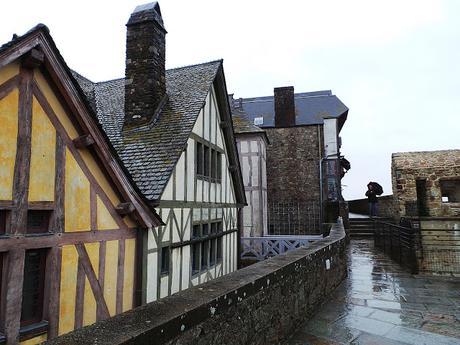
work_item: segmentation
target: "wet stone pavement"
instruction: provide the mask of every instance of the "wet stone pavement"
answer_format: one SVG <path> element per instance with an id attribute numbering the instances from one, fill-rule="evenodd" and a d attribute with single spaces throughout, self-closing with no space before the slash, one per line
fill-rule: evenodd
<path id="1" fill-rule="evenodd" d="M 310 321 L 298 330 L 287 345 L 334 345 L 338 344 L 371 345 L 400 345 L 404 344 L 423 345 L 460 345 L 460 278 L 445 278 L 410 274 L 382 253 L 374 249 L 372 241 L 362 240 L 352 240 L 348 249 L 349 270 L 348 277 L 336 290 Z"/>

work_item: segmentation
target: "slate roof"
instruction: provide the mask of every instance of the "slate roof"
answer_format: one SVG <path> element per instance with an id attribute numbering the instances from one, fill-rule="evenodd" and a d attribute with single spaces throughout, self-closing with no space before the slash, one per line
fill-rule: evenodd
<path id="1" fill-rule="evenodd" d="M 239 108 L 231 107 L 233 125 L 234 127 L 234 131 L 236 134 L 249 133 L 266 133 L 261 128 L 253 124 L 253 121 L 249 120 L 247 114 Z M 232 103 L 233 99 L 229 97 L 229 101 Z"/>
<path id="2" fill-rule="evenodd" d="M 295 93 L 296 125 L 310 125 L 323 124 L 323 117 L 336 117 L 334 118 L 346 117 L 348 109 L 340 100 L 337 96 L 333 95 L 330 90 L 321 91 L 300 93 Z M 260 97 L 235 99 L 231 108 L 240 107 L 247 115 L 249 120 L 253 122 L 256 117 L 263 117 L 264 121 L 260 127 L 274 127 L 275 123 L 274 96 L 267 96 L 265 97 Z"/>
<path id="3" fill-rule="evenodd" d="M 72 74 L 78 82 L 89 100 L 94 97 L 95 101 L 93 105 L 99 121 L 114 147 L 137 186 L 146 198 L 152 201 L 159 199 L 181 154 L 186 147 L 187 141 L 208 93 L 212 86 L 217 73 L 222 64 L 221 60 L 201 64 L 166 70 L 166 91 L 169 97 L 167 102 L 159 115 L 151 124 L 145 125 L 129 131 L 122 131 L 124 115 L 124 78 L 98 83 L 92 83 L 77 73 Z"/>

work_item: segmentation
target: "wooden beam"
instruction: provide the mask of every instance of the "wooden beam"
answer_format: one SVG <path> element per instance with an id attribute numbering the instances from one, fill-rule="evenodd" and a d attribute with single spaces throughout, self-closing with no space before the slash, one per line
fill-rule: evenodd
<path id="1" fill-rule="evenodd" d="M 23 232 L 26 227 L 27 219 L 28 196 L 30 171 L 31 151 L 32 114 L 32 92 L 33 70 L 21 69 L 20 73 L 19 96 L 18 121 L 20 125 L 18 131 L 17 144 L 16 159 L 14 171 L 13 192 L 14 207 L 11 213 L 11 224 L 9 232 L 14 233 L 18 233 Z"/>
<path id="2" fill-rule="evenodd" d="M 223 121 L 221 122 L 220 123 L 220 127 L 223 129 L 229 127 L 229 123 L 224 121 Z"/>
<path id="3" fill-rule="evenodd" d="M 22 297 L 25 251 L 24 249 L 13 249 L 8 252 L 7 259 L 7 270 L 6 275 L 7 287 L 5 293 L 5 312 L 4 329 L 8 344 L 15 344 L 19 343 L 19 333 L 21 313 Z"/>
<path id="4" fill-rule="evenodd" d="M 22 66 L 25 68 L 32 69 L 41 66 L 44 62 L 44 54 L 43 52 L 35 48 L 31 50 L 23 57 L 22 62 Z"/>
<path id="5" fill-rule="evenodd" d="M 126 202 L 124 203 L 120 203 L 116 208 L 117 213 L 122 216 L 127 215 L 133 212 L 135 209 L 134 205 L 130 202 Z"/>
<path id="6" fill-rule="evenodd" d="M 49 285 L 48 289 L 47 310 L 47 317 L 49 321 L 49 326 L 48 339 L 54 338 L 58 336 L 59 324 L 60 302 L 60 292 L 61 270 L 62 251 L 62 247 L 54 247 L 50 249 L 47 261 L 47 275 L 50 279 L 47 279 Z"/>
<path id="7" fill-rule="evenodd" d="M 79 256 L 79 263 L 83 269 L 87 277 L 96 301 L 97 308 L 98 314 L 98 319 L 101 320 L 109 318 L 110 316 L 108 308 L 106 304 L 103 291 L 100 285 L 96 274 L 90 260 L 84 244 L 80 243 L 75 245 L 77 251 Z"/>
<path id="8" fill-rule="evenodd" d="M 136 238 L 136 230 L 132 229 L 107 229 L 109 230 L 97 231 L 89 231 L 61 233 L 47 233 L 40 236 L 20 236 L 22 235 L 9 236 L 0 240 L 0 252 L 7 252 L 13 249 L 32 249 L 47 248 L 82 243 L 94 243 L 104 241 L 110 241 L 124 239 L 132 239 Z"/>
<path id="9" fill-rule="evenodd" d="M 123 309 L 123 298 L 124 280 L 124 276 L 125 254 L 125 240 L 120 238 L 119 243 L 118 250 L 118 261 L 117 272 L 116 295 L 116 314 L 122 313 Z"/>
<path id="10" fill-rule="evenodd" d="M 85 135 L 83 135 L 74 139 L 73 140 L 74 145 L 79 149 L 82 149 L 94 144 L 95 142 L 93 137 L 89 134 Z"/>

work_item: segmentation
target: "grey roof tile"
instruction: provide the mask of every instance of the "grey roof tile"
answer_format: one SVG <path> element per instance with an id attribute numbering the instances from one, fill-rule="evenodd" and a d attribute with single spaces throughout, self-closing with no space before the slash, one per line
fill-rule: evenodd
<path id="1" fill-rule="evenodd" d="M 295 101 L 296 121 L 296 125 L 314 125 L 323 123 L 323 117 L 339 117 L 347 113 L 348 109 L 340 100 L 337 96 L 333 95 L 329 89 L 324 91 L 320 91 L 300 93 L 296 93 L 294 97 Z M 232 103 L 232 112 L 234 113 L 233 109 L 238 108 L 246 114 L 249 120 L 253 123 L 256 117 L 263 117 L 263 124 L 259 127 L 274 127 L 274 119 L 275 115 L 274 106 L 274 96 L 267 96 L 265 97 L 256 97 L 250 98 L 234 99 Z"/>
<path id="2" fill-rule="evenodd" d="M 197 118 L 222 62 L 222 60 L 207 63 L 166 70 L 166 88 L 169 99 L 159 115 L 153 123 L 139 127 L 134 130 L 123 131 L 124 109 L 124 78 L 97 83 L 92 83 L 93 87 L 89 84 L 89 80 L 75 73 L 74 77 L 78 82 L 91 103 L 91 97 L 94 97 L 94 106 L 99 121 L 116 151 L 138 187 L 148 200 L 158 200 L 162 193 L 181 154 L 186 147 L 187 141 Z"/>

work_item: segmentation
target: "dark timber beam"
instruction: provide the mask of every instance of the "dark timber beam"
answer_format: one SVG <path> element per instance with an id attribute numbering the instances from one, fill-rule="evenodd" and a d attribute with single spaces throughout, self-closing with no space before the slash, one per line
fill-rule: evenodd
<path id="1" fill-rule="evenodd" d="M 133 212 L 135 209 L 134 205 L 130 202 L 126 202 L 124 203 L 120 203 L 116 208 L 117 213 L 122 216 L 127 215 Z"/>
<path id="2" fill-rule="evenodd" d="M 74 139 L 73 140 L 74 145 L 79 149 L 82 149 L 87 147 L 95 143 L 94 139 L 93 138 L 90 134 L 86 134 L 88 135 L 83 135 Z"/>
<path id="3" fill-rule="evenodd" d="M 31 69 L 41 66 L 44 62 L 44 54 L 43 52 L 39 50 L 34 48 L 35 49 L 30 50 L 24 57 L 22 61 L 22 65 L 26 68 Z"/>
<path id="4" fill-rule="evenodd" d="M 229 123 L 224 121 L 223 121 L 221 122 L 220 123 L 220 127 L 223 129 L 229 127 Z"/>

